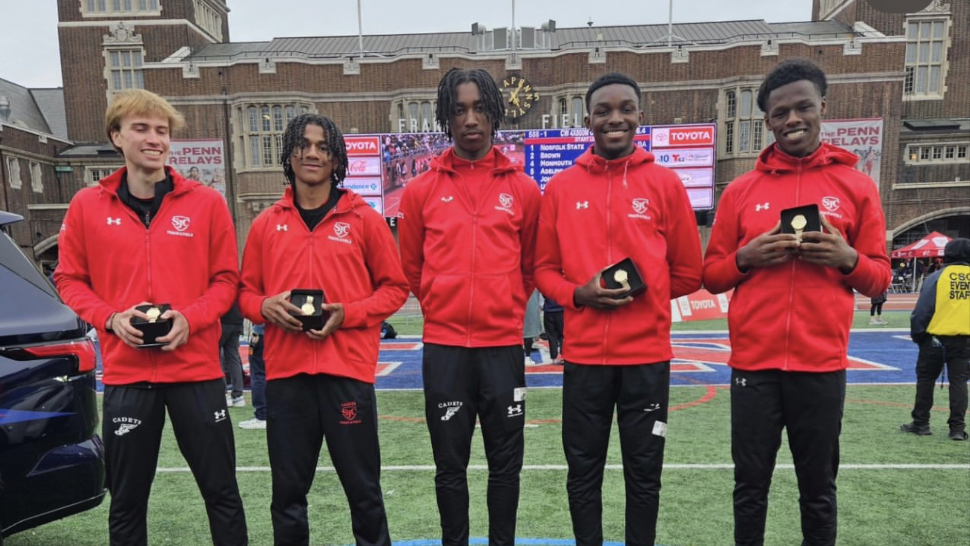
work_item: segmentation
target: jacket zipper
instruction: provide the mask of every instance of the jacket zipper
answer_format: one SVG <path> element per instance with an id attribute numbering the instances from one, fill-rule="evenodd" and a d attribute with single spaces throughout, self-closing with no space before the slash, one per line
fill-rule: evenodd
<path id="1" fill-rule="evenodd" d="M 786 372 L 789 368 L 791 336 L 792 308 L 794 302 L 795 282 L 796 269 L 797 265 L 795 259 L 792 259 L 790 270 L 791 278 L 790 283 L 789 298 L 786 316 L 785 343 L 785 358 L 783 368 Z M 802 160 L 799 158 L 796 173 L 795 200 L 793 206 L 799 206 L 800 200 L 800 186 L 802 170 Z"/>
<path id="2" fill-rule="evenodd" d="M 612 241 L 612 189 L 613 181 L 612 172 L 607 164 L 608 187 L 606 207 L 607 243 L 607 265 L 613 264 L 612 251 L 612 246 L 609 241 Z M 602 363 L 607 365 L 608 357 L 607 352 L 609 347 L 608 338 L 611 324 L 612 312 L 607 312 L 606 320 L 604 328 L 603 349 L 602 348 L 603 359 Z"/>
<path id="3" fill-rule="evenodd" d="M 314 252 L 314 233 L 325 221 L 327 216 L 334 212 L 334 210 L 329 211 L 325 217 L 320 220 L 312 230 L 308 229 L 298 211 L 294 208 L 298 221 L 308 231 L 307 248 L 307 270 L 310 274 L 310 281 L 311 286 L 315 285 L 315 269 L 313 266 L 314 260 L 313 256 Z M 313 374 L 319 373 L 318 351 L 312 350 L 313 360 Z M 326 294 L 320 304 L 325 302 Z M 296 200 L 296 196 L 294 193 L 294 204 Z M 334 191 L 332 187 L 330 191 Z"/>

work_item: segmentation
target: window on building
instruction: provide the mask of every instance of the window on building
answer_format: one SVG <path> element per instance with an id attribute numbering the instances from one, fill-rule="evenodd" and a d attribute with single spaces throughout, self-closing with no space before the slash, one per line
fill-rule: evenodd
<path id="1" fill-rule="evenodd" d="M 160 14 L 159 0 L 81 0 L 81 10 L 82 16 L 91 17 L 99 17 L 119 15 L 132 16 L 155 16 Z"/>
<path id="2" fill-rule="evenodd" d="M 907 42 L 905 64 L 904 97 L 912 99 L 927 98 L 938 98 L 943 96 L 947 56 L 948 19 L 944 18 L 907 20 Z"/>
<path id="3" fill-rule="evenodd" d="M 43 185 L 43 172 L 40 163 L 34 162 L 30 162 L 29 167 L 31 182 L 31 188 L 34 193 L 43 193 L 44 186 Z"/>
<path id="4" fill-rule="evenodd" d="M 193 0 L 195 19 L 196 24 L 214 37 L 220 40 L 222 39 L 222 17 L 221 13 L 202 0 Z"/>
<path id="5" fill-rule="evenodd" d="M 243 124 L 244 134 L 240 144 L 245 145 L 246 149 L 244 156 L 248 167 L 259 167 L 263 168 L 280 166 L 280 156 L 283 146 L 283 132 L 290 121 L 300 114 L 309 112 L 309 106 L 301 104 L 255 104 L 243 106 L 240 110 L 240 114 Z"/>
<path id="6" fill-rule="evenodd" d="M 966 163 L 968 156 L 968 148 L 970 148 L 970 143 L 962 142 L 952 143 L 912 144 L 907 146 L 906 157 L 906 164 L 932 165 L 943 164 Z"/>
<path id="7" fill-rule="evenodd" d="M 735 88 L 724 91 L 723 109 L 724 113 L 723 148 L 726 155 L 746 155 L 759 153 L 767 144 L 764 137 L 764 115 L 758 106 L 756 100 L 757 90 L 753 88 Z"/>
<path id="8" fill-rule="evenodd" d="M 93 185 L 97 183 L 102 179 L 108 177 L 122 166 L 100 166 L 86 167 L 85 169 L 84 180 L 87 185 Z"/>
<path id="9" fill-rule="evenodd" d="M 116 92 L 128 89 L 144 89 L 143 60 L 143 48 L 135 49 L 106 49 L 109 76 L 108 79 L 110 92 Z"/>
<path id="10" fill-rule="evenodd" d="M 22 184 L 20 162 L 16 157 L 7 157 L 7 170 L 9 186 L 13 189 L 22 189 Z"/>

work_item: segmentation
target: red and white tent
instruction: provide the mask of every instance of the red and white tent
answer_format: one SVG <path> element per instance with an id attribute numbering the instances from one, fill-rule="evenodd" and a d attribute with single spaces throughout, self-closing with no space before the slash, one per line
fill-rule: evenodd
<path id="1" fill-rule="evenodd" d="M 940 257 L 944 256 L 944 250 L 945 246 L 952 238 L 934 231 L 914 243 L 900 249 L 892 251 L 891 258 L 896 259 L 904 259 L 925 258 Z"/>

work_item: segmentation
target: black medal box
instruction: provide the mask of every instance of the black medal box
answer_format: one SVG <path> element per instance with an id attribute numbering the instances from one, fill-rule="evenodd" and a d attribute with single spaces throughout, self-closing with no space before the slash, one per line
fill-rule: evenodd
<path id="1" fill-rule="evenodd" d="M 308 289 L 292 289 L 290 297 L 290 302 L 297 307 L 301 309 L 301 313 L 293 312 L 290 314 L 301 321 L 303 331 L 318 330 L 322 328 L 329 316 L 329 312 L 324 311 L 321 306 L 324 302 L 324 293 L 322 290 Z"/>
<path id="2" fill-rule="evenodd" d="M 630 296 L 636 296 L 645 292 L 648 288 L 633 260 L 629 257 L 607 268 L 602 275 L 606 288 L 611 289 L 615 289 L 626 288 L 626 292 L 616 298 L 621 299 Z"/>
<path id="3" fill-rule="evenodd" d="M 817 232 L 821 231 L 821 224 L 818 206 L 817 203 L 803 206 L 792 208 L 782 210 L 780 214 L 781 224 L 781 233 L 801 235 L 802 233 L 814 231 Z"/>
<path id="4" fill-rule="evenodd" d="M 133 327 L 142 332 L 143 336 L 143 341 L 138 348 L 147 348 L 160 347 L 166 345 L 166 343 L 158 342 L 157 338 L 166 336 L 171 330 L 173 322 L 169 319 L 161 319 L 160 316 L 172 308 L 169 303 L 161 304 L 146 304 L 135 307 L 137 310 L 149 316 L 148 321 L 136 316 L 131 318 L 130 322 Z"/>

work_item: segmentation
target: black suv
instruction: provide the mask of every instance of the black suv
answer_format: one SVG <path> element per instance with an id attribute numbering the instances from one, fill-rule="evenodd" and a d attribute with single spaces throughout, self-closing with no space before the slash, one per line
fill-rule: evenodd
<path id="1" fill-rule="evenodd" d="M 0 545 L 4 536 L 98 506 L 106 494 L 103 444 L 96 432 L 98 419 L 95 372 L 97 358 L 95 346 L 85 335 L 89 327 L 63 304 L 54 288 L 5 232 L 5 226 L 23 220 L 20 216 L 0 211 Z"/>

